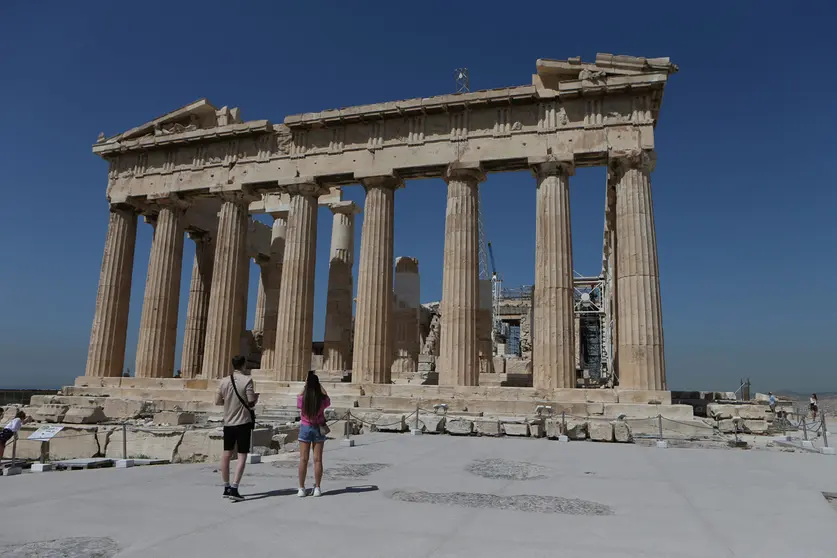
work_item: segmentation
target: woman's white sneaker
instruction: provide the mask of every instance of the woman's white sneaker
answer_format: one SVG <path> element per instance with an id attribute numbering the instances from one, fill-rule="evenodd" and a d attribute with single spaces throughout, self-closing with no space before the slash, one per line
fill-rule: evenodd
<path id="1" fill-rule="evenodd" d="M 313 492 L 313 496 L 315 497 L 319 497 L 323 495 L 322 494 L 320 487 L 315 487 Z"/>
<path id="2" fill-rule="evenodd" d="M 307 496 L 307 492 L 305 488 L 299 488 L 297 494 L 298 497 L 305 497 Z"/>

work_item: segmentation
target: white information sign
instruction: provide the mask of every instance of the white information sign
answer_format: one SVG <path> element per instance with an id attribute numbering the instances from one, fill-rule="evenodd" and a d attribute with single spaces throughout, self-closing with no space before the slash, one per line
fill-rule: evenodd
<path id="1" fill-rule="evenodd" d="M 42 441 L 48 441 L 64 428 L 64 426 L 56 425 L 47 425 L 41 427 L 30 435 L 27 439 L 29 440 Z"/>

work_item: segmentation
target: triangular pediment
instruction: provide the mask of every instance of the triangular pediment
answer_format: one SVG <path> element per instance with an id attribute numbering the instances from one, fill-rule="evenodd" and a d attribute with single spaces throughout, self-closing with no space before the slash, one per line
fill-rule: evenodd
<path id="1" fill-rule="evenodd" d="M 594 63 L 583 62 L 580 57 L 570 58 L 566 60 L 542 59 L 537 60 L 537 76 L 545 83 L 550 83 L 579 80 L 595 80 L 610 76 L 636 76 L 646 74 L 671 74 L 678 70 L 677 66 L 671 63 L 669 57 L 659 58 L 649 58 L 598 53 Z"/>
<path id="2" fill-rule="evenodd" d="M 178 133 L 191 130 L 211 128 L 217 125 L 217 108 L 204 98 L 191 103 L 139 126 L 107 139 L 106 141 L 121 141 L 138 138 L 144 136 L 165 133 Z"/>

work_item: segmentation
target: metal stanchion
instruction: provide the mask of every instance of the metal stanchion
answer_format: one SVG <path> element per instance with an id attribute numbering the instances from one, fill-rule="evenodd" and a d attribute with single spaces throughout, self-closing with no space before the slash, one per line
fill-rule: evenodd
<path id="1" fill-rule="evenodd" d="M 422 435 L 423 431 L 420 429 L 419 422 L 419 414 L 420 410 L 419 405 L 417 402 L 415 413 L 416 413 L 415 420 L 415 427 L 411 431 L 411 435 Z"/>
<path id="2" fill-rule="evenodd" d="M 346 422 L 344 426 L 344 432 L 345 438 L 339 442 L 342 447 L 354 447 L 354 441 L 351 437 L 351 431 L 352 427 L 351 418 L 351 410 L 348 410 L 346 416 Z"/>
<path id="3" fill-rule="evenodd" d="M 127 424 L 123 422 L 122 425 L 122 460 L 117 460 L 115 466 L 118 468 L 130 468 L 135 465 L 134 460 L 128 459 L 127 455 Z"/>
<path id="4" fill-rule="evenodd" d="M 823 442 L 823 446 L 821 449 L 821 453 L 825 455 L 835 455 L 835 448 L 829 447 L 828 443 L 826 419 L 824 410 L 820 413 Z"/>
<path id="5" fill-rule="evenodd" d="M 22 468 L 17 465 L 16 458 L 16 451 L 17 441 L 18 437 L 16 432 L 13 439 L 11 463 L 8 468 L 5 469 L 4 474 L 7 476 L 18 475 L 22 473 Z"/>
<path id="6" fill-rule="evenodd" d="M 668 448 L 668 443 L 663 437 L 662 414 L 658 413 L 658 439 L 656 443 L 656 447 L 661 448 Z"/>

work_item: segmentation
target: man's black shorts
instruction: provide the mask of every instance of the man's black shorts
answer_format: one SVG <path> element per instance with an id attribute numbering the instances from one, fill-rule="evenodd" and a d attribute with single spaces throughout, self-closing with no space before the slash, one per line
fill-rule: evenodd
<path id="1" fill-rule="evenodd" d="M 224 451 L 232 451 L 237 447 L 237 453 L 249 453 L 251 440 L 252 424 L 246 422 L 245 424 L 232 426 L 224 426 L 223 431 L 224 438 L 223 445 Z"/>

